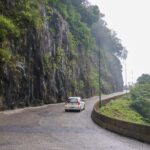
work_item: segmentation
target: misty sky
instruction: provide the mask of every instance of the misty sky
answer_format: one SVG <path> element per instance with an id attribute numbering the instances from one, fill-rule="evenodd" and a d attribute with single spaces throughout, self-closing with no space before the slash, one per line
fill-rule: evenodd
<path id="1" fill-rule="evenodd" d="M 132 82 L 132 78 L 135 83 L 136 80 L 141 74 L 146 73 L 150 74 L 150 0 L 89 0 L 90 3 L 99 5 L 100 7 L 100 11 L 105 15 L 104 19 L 107 23 L 109 28 L 115 30 L 119 38 L 121 39 L 123 46 L 125 46 L 128 51 L 128 57 L 126 61 L 127 65 L 127 78 L 128 82 Z M 125 74 L 124 72 L 123 75 Z"/>

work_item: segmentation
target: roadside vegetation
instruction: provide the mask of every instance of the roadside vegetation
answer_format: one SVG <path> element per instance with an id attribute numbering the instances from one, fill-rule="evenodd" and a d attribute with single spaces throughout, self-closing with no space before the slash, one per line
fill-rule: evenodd
<path id="1" fill-rule="evenodd" d="M 150 75 L 146 74 L 144 74 L 140 77 L 139 77 L 137 81 L 138 81 L 134 88 L 131 89 L 131 95 L 132 105 L 131 105 L 133 109 L 134 109 L 139 113 L 150 123 Z"/>
<path id="2" fill-rule="evenodd" d="M 121 98 L 117 100 L 112 101 L 105 106 L 100 109 L 100 113 L 101 113 L 107 116 L 117 119 L 126 121 L 131 122 L 142 124 L 148 124 L 148 123 L 142 115 L 141 115 L 137 112 L 131 107 L 132 101 L 133 100 L 128 99 L 124 97 L 125 98 Z"/>
<path id="3" fill-rule="evenodd" d="M 115 100 L 113 100 L 105 106 L 100 109 L 100 113 L 113 118 L 130 122 L 132 122 L 140 124 L 145 124 L 150 125 L 150 76 L 146 74 L 143 74 L 142 76 L 138 78 L 136 85 L 132 88 L 130 94 L 129 93 L 128 97 L 123 97 L 114 101 Z"/>

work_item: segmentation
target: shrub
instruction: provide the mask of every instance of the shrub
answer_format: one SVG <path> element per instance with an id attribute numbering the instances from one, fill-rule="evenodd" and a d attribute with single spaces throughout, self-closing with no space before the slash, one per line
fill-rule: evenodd
<path id="1" fill-rule="evenodd" d="M 132 107 L 143 116 L 149 120 L 150 122 L 150 84 L 137 84 L 131 91 Z"/>
<path id="2" fill-rule="evenodd" d="M 12 35 L 16 37 L 19 37 L 20 33 L 19 29 L 18 28 L 13 22 L 12 20 L 8 18 L 1 15 L 0 18 L 0 39 L 1 41 L 7 37 L 10 37 L 8 36 Z"/>
<path id="3" fill-rule="evenodd" d="M 132 105 L 140 114 L 141 114 L 146 118 L 150 119 L 150 99 L 143 99 L 135 101 L 132 103 Z"/>
<path id="4" fill-rule="evenodd" d="M 0 63 L 4 62 L 8 62 L 11 58 L 11 52 L 8 50 L 4 49 L 0 49 Z"/>
<path id="5" fill-rule="evenodd" d="M 123 98 L 120 98 L 116 100 L 109 102 L 105 107 L 104 105 L 101 109 L 100 107 L 100 113 L 101 113 L 107 116 L 121 120 L 125 120 L 125 121 L 137 123 L 142 124 L 148 124 L 147 120 L 145 120 L 145 118 L 140 114 L 130 107 L 132 103 L 132 100 L 127 100 L 129 99 L 125 97 L 121 97 Z"/>

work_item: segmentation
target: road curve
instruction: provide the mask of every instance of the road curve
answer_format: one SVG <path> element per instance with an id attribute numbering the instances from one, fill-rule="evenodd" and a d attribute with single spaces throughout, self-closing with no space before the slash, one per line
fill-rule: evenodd
<path id="1" fill-rule="evenodd" d="M 94 103 L 98 100 L 98 97 L 94 97 L 86 100 L 86 109 L 81 112 L 64 112 L 64 104 L 49 105 L 37 108 L 19 109 L 20 110 L 0 112 L 0 150 L 150 150 L 150 145 L 113 133 L 102 128 L 96 125 L 91 119 L 91 112 L 93 108 Z"/>

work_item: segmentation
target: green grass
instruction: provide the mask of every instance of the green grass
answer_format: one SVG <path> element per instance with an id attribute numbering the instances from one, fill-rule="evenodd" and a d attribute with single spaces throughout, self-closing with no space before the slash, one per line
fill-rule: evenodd
<path id="1" fill-rule="evenodd" d="M 104 115 L 117 119 L 126 121 L 131 122 L 137 123 L 140 124 L 145 124 L 150 125 L 150 123 L 147 122 L 143 116 L 142 116 L 137 112 L 131 108 L 131 105 L 132 101 L 124 98 L 120 98 L 120 99 L 113 101 L 112 101 L 105 106 L 104 106 L 100 109 L 100 113 L 102 113 Z"/>

